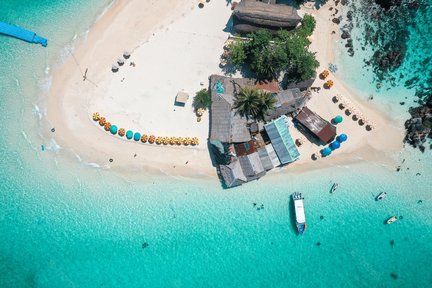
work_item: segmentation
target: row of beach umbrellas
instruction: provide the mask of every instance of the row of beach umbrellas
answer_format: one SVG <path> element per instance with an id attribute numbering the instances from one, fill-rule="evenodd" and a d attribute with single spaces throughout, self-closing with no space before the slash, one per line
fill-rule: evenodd
<path id="1" fill-rule="evenodd" d="M 319 155 L 323 157 L 327 157 L 331 155 L 333 151 L 334 151 L 340 148 L 342 143 L 346 141 L 347 141 L 348 137 L 346 134 L 343 133 L 338 136 L 337 136 L 335 141 L 331 142 L 328 147 L 326 147 L 319 152 L 321 153 L 315 153 L 315 156 Z M 316 157 L 319 158 L 319 157 L 320 156 Z"/>
<path id="2" fill-rule="evenodd" d="M 113 72 L 117 72 L 119 68 L 119 66 L 123 66 L 125 62 L 124 58 L 125 59 L 129 59 L 131 55 L 130 52 L 126 51 L 124 51 L 122 56 L 124 56 L 118 58 L 116 63 L 112 65 L 112 70 Z"/>
<path id="3" fill-rule="evenodd" d="M 105 117 L 101 117 L 99 113 L 95 112 L 92 117 L 94 121 L 99 123 L 99 125 L 104 127 L 105 130 L 113 135 L 117 135 L 121 137 L 125 137 L 129 140 L 133 139 L 135 141 L 140 141 L 143 143 L 148 143 L 153 144 L 153 143 L 166 145 L 170 144 L 171 145 L 183 145 L 187 146 L 190 145 L 195 146 L 199 144 L 199 141 L 197 137 L 163 137 L 159 136 L 142 134 L 138 132 L 134 132 L 131 130 L 127 130 L 127 131 L 123 128 L 119 128 L 115 125 L 113 125 L 107 121 Z"/>
<path id="4" fill-rule="evenodd" d="M 366 129 L 371 130 L 375 129 L 376 128 L 375 124 L 366 117 L 364 116 L 362 112 L 355 107 L 349 100 L 345 99 L 342 95 L 338 94 L 337 93 L 334 97 L 335 101 L 338 103 L 340 108 L 343 109 L 349 114 L 358 119 L 358 120 L 361 125 L 365 125 Z"/>

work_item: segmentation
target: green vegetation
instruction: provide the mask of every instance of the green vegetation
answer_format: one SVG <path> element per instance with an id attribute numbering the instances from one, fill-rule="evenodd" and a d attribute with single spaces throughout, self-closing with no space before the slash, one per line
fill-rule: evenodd
<path id="1" fill-rule="evenodd" d="M 203 90 L 198 91 L 195 96 L 193 100 L 193 104 L 192 104 L 195 110 L 197 110 L 200 108 L 206 109 L 211 107 L 211 96 L 210 92 L 206 89 L 201 89 Z"/>
<path id="2" fill-rule="evenodd" d="M 251 117 L 255 119 L 263 119 L 265 114 L 270 110 L 274 108 L 276 101 L 275 97 L 270 93 L 250 87 L 245 87 L 241 89 L 240 94 L 235 95 L 235 101 L 234 106 L 238 113 L 242 116 L 247 118 Z"/>
<path id="3" fill-rule="evenodd" d="M 294 31 L 290 31 L 281 30 L 274 36 L 266 30 L 262 29 L 248 35 L 251 41 L 245 41 L 239 40 L 232 42 L 229 46 L 230 55 L 228 61 L 237 69 L 239 69 L 246 64 L 259 80 L 268 80 L 277 79 L 282 72 L 288 72 L 292 78 L 299 80 L 306 80 L 312 78 L 319 64 L 314 54 L 308 51 L 310 43 L 307 37 L 311 36 L 315 28 L 315 19 L 310 15 L 305 15 L 302 21 L 302 25 Z"/>

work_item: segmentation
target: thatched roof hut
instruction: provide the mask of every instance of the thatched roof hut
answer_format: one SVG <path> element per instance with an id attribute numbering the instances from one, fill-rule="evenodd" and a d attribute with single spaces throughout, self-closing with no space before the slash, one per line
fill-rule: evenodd
<path id="1" fill-rule="evenodd" d="M 273 4 L 269 4 L 257 1 L 246 0 L 242 0 L 235 8 L 233 12 L 234 24 L 234 28 L 238 33 L 245 34 L 258 30 L 260 28 L 266 28 L 270 30 L 289 29 L 293 29 L 301 22 L 301 18 L 298 14 L 296 9 L 287 5 Z"/>

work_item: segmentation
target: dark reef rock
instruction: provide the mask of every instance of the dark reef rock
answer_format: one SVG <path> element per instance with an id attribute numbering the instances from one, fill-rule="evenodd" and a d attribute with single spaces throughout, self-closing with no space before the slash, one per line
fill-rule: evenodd
<path id="1" fill-rule="evenodd" d="M 398 6 L 401 5 L 402 1 L 403 0 L 375 0 L 375 3 L 379 5 L 383 8 L 387 10 L 394 6 Z"/>
<path id="2" fill-rule="evenodd" d="M 349 36 L 351 36 L 349 32 L 345 30 L 343 30 L 341 36 L 342 39 L 347 39 L 351 37 Z"/>
<path id="3" fill-rule="evenodd" d="M 423 153 L 426 148 L 424 144 L 428 140 L 432 139 L 432 94 L 430 94 L 423 105 L 413 108 L 412 106 L 409 110 L 412 117 L 405 122 L 406 134 L 404 142 L 409 144 L 416 148 L 418 147 Z"/>
<path id="4" fill-rule="evenodd" d="M 338 18 L 334 18 L 333 17 L 332 22 L 336 24 L 340 24 L 341 20 Z"/>

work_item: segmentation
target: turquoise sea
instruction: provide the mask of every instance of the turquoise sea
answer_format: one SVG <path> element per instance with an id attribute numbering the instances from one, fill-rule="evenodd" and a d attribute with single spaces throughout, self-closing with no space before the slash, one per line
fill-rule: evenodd
<path id="1" fill-rule="evenodd" d="M 46 129 L 44 101 L 50 82 L 50 74 L 102 13 L 111 1 L 55 0 L 47 1 L 1 0 L 0 5 L 0 21 L 11 22 L 33 30 L 49 39 L 48 49 L 0 36 L 0 85 L 0 120 L 2 130 L 0 148 L 0 287 L 432 287 L 432 273 L 430 267 L 432 256 L 432 154 L 429 150 L 424 154 L 408 147 L 403 149 L 398 156 L 401 169 L 366 163 L 312 171 L 299 175 L 292 173 L 278 173 L 235 189 L 222 190 L 217 178 L 197 179 L 144 175 L 137 179 L 124 178 L 112 172 L 90 167 L 56 145 L 55 140 L 42 138 Z M 398 87 L 378 93 L 366 70 L 363 77 L 349 77 L 352 68 L 363 65 L 359 52 L 354 59 L 343 55 L 337 60 L 338 73 L 347 75 L 343 80 L 363 98 L 373 92 L 377 107 L 389 111 L 400 126 L 408 116 L 407 107 L 399 105 L 400 99 L 414 100 L 412 91 Z M 304 193 L 308 230 L 303 237 L 296 236 L 289 196 L 294 190 Z M 374 202 L 374 195 L 381 191 L 387 191 L 389 195 L 384 202 Z M 390 227 L 382 222 L 391 215 L 404 216 Z M 429 49 L 427 45 L 418 46 L 410 43 L 413 55 L 421 56 L 419 48 Z M 416 31 L 430 31 L 431 21 L 423 21 Z M 332 181 L 338 182 L 340 187 L 335 194 L 328 194 Z M 43 153 L 40 148 L 43 143 L 46 149 Z"/>

